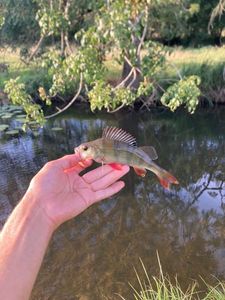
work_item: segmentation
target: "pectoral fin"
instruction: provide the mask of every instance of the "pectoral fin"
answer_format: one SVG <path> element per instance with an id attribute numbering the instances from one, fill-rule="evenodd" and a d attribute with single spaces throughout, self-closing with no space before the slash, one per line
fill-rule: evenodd
<path id="1" fill-rule="evenodd" d="M 145 176 L 147 172 L 144 168 L 133 167 L 135 172 L 138 176 L 145 177 Z"/>
<path id="2" fill-rule="evenodd" d="M 122 170 L 122 165 L 117 163 L 110 163 L 109 165 L 115 170 Z"/>

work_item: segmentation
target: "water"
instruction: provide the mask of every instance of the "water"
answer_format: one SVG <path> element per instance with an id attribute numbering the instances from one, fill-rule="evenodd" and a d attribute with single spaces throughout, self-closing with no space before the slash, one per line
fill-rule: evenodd
<path id="1" fill-rule="evenodd" d="M 225 150 L 225 131 L 224 110 L 216 111 L 199 111 L 193 116 L 182 113 L 119 113 L 115 115 L 83 113 L 80 109 L 63 115 L 49 122 L 36 139 L 31 133 L 14 139 L 2 137 L 0 141 L 0 223 L 3 224 L 8 215 L 24 193 L 33 175 L 48 161 L 72 152 L 75 145 L 99 137 L 103 128 L 107 125 L 113 125 L 123 128 L 134 135 L 140 145 L 154 145 L 159 155 L 158 163 L 171 172 L 179 179 L 180 185 L 167 191 L 162 188 L 154 175 L 149 172 L 144 179 L 136 176 L 132 170 L 125 178 L 126 188 L 116 196 L 90 208 L 78 217 L 62 225 L 54 235 L 47 252 L 32 295 L 32 299 L 79 300 L 120 299 L 116 294 L 120 294 L 131 300 L 132 290 L 127 282 L 138 287 L 134 269 L 144 278 L 139 258 L 142 259 L 150 275 L 157 275 L 159 271 L 156 255 L 158 251 L 164 272 L 177 277 L 184 289 L 192 280 L 202 277 L 209 283 L 216 282 L 214 277 L 225 279 Z M 55 132 L 50 129 L 55 126 L 63 127 L 63 131 Z"/>

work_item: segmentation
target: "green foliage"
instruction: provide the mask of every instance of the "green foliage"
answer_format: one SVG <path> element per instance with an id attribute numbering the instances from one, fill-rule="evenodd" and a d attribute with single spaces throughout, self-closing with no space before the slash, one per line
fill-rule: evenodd
<path id="1" fill-rule="evenodd" d="M 146 53 L 144 57 L 143 58 L 142 63 L 143 67 L 142 68 L 142 72 L 145 77 L 149 77 L 152 78 L 158 70 L 159 71 L 162 67 L 163 69 L 166 60 L 165 57 L 166 52 L 164 47 L 160 44 L 152 41 L 149 41 L 145 43 L 144 48 L 146 51 Z"/>
<path id="2" fill-rule="evenodd" d="M 197 282 L 193 281 L 187 288 L 184 292 L 179 283 L 177 277 L 173 280 L 168 276 L 164 274 L 162 268 L 161 263 L 159 259 L 158 252 L 157 255 L 159 267 L 159 276 L 151 276 L 149 275 L 143 262 L 140 260 L 143 271 L 144 278 L 135 270 L 136 277 L 139 285 L 139 290 L 131 285 L 131 287 L 133 290 L 133 299 L 136 300 L 221 300 L 225 299 L 225 286 L 224 282 L 219 280 L 216 286 L 211 285 L 202 280 L 206 287 L 206 291 L 203 296 L 202 291 L 198 291 L 197 288 L 198 287 Z M 126 300 L 124 297 L 120 296 L 122 300 Z"/>
<path id="3" fill-rule="evenodd" d="M 22 106 L 27 115 L 26 119 L 26 123 L 33 120 L 35 121 L 42 126 L 45 122 L 44 115 L 42 110 L 40 106 L 32 101 L 32 99 L 25 89 L 25 85 L 23 83 L 19 83 L 19 78 L 15 78 L 17 79 L 10 79 L 5 85 L 5 90 L 4 90 L 8 95 L 9 99 L 11 100 L 14 105 L 18 105 Z M 26 128 L 25 126 L 24 129 Z"/>
<path id="4" fill-rule="evenodd" d="M 199 3 L 193 3 L 188 0 L 155 0 L 125 1 L 121 0 L 109 1 L 99 1 L 97 13 L 96 11 L 88 25 L 75 34 L 77 46 L 75 51 L 69 46 L 69 33 L 71 29 L 74 10 L 70 13 L 70 9 L 76 0 L 68 0 L 62 1 L 58 0 L 48 1 L 41 0 L 35 2 L 38 9 L 36 15 L 42 38 L 47 36 L 56 37 L 61 37 L 61 51 L 53 46 L 50 51 L 46 47 L 43 54 L 36 61 L 39 69 L 41 63 L 47 75 L 40 81 L 38 76 L 23 86 L 19 86 L 15 94 L 20 93 L 20 102 L 24 99 L 23 105 L 28 102 L 32 103 L 30 96 L 28 98 L 29 86 L 39 91 L 39 96 L 47 104 L 53 103 L 53 99 L 58 96 L 60 98 L 66 96 L 76 95 L 76 91 L 83 91 L 88 95 L 92 110 L 99 109 L 105 109 L 111 112 L 131 104 L 138 98 L 142 101 L 144 96 L 150 96 L 158 86 L 156 76 L 165 67 L 166 55 L 166 48 L 159 43 L 152 40 L 157 24 L 163 20 L 164 28 L 160 28 L 167 37 L 172 29 L 176 33 L 173 37 L 181 36 L 184 29 L 179 22 L 184 19 L 184 23 L 187 24 L 187 20 L 199 12 Z M 162 98 L 162 102 L 174 111 L 179 105 L 186 105 L 189 111 L 193 114 L 198 102 L 199 90 L 197 77 L 191 76 L 180 81 L 169 88 Z M 105 62 L 107 55 L 113 55 L 123 71 L 117 84 L 109 84 L 106 78 L 107 69 Z M 20 52 L 24 58 L 30 57 L 26 47 Z M 169 24 L 169 16 L 170 12 L 174 16 L 171 28 Z M 90 1 L 90 10 L 95 9 L 94 2 Z M 30 110 L 25 109 L 28 113 L 31 118 Z M 40 116 L 36 113 L 37 119 Z M 150 39 L 146 39 L 149 34 Z"/>
<path id="5" fill-rule="evenodd" d="M 100 109 L 104 108 L 108 110 L 108 111 L 115 110 L 117 107 L 122 106 L 127 106 L 131 104 L 135 101 L 136 97 L 136 96 L 130 89 L 124 88 L 118 88 L 116 89 L 112 87 L 108 84 L 101 80 L 97 80 L 99 81 L 96 81 L 94 86 L 92 90 L 88 93 L 89 100 L 91 105 L 91 110 L 93 111 L 96 109 L 102 110 Z"/>
<path id="6" fill-rule="evenodd" d="M 105 83 L 104 81 L 100 81 L 100 80 L 96 82 L 93 88 L 88 94 L 89 99 L 91 106 L 91 110 L 93 111 L 98 108 L 100 111 L 102 108 L 106 108 L 110 106 L 112 102 L 111 91 L 112 93 L 110 85 Z"/>
<path id="7" fill-rule="evenodd" d="M 5 20 L 4 16 L 0 15 L 0 29 L 2 27 L 5 21 Z"/>
<path id="8" fill-rule="evenodd" d="M 87 87 L 90 86 L 97 80 L 102 79 L 105 71 L 105 67 L 102 63 L 101 58 L 97 49 L 91 46 L 92 44 L 87 45 L 89 46 L 82 47 L 74 54 L 72 54 L 64 59 L 56 51 L 52 51 L 47 54 L 45 58 L 43 66 L 48 68 L 49 76 L 53 77 L 52 78 L 52 86 L 49 91 L 51 97 L 59 93 L 65 94 L 65 93 L 75 89 L 78 81 L 79 82 L 81 75 Z"/>
<path id="9" fill-rule="evenodd" d="M 222 8 L 223 1 L 215 0 L 179 0 L 125 1 L 120 0 L 112 1 L 107 1 L 111 12 L 109 13 L 104 0 L 92 1 L 94 0 L 70 0 L 70 9 L 66 18 L 63 8 L 69 0 L 62 1 L 56 0 L 49 1 L 41 0 L 1 0 L 0 7 L 0 14 L 5 17 L 5 24 L 1 36 L 4 42 L 16 43 L 15 41 L 20 43 L 34 41 L 39 38 L 40 30 L 43 35 L 54 35 L 58 36 L 61 29 L 68 30 L 71 37 L 82 28 L 87 29 L 92 23 L 95 16 L 95 23 L 99 17 L 98 30 L 102 31 L 107 44 L 109 39 L 121 49 L 129 50 L 130 56 L 134 49 L 130 36 L 135 35 L 140 37 L 145 18 L 144 14 L 141 21 L 137 26 L 132 26 L 131 20 L 135 20 L 137 16 L 144 12 L 146 5 L 149 7 L 149 15 L 148 20 L 150 29 L 148 34 L 148 38 L 162 41 L 164 43 L 197 44 L 219 42 L 225 22 L 225 18 L 223 15 L 218 18 L 219 8 Z M 215 7 L 212 17 L 213 26 L 209 35 L 208 28 L 209 17 Z M 218 2 L 221 4 L 217 7 Z"/>
<path id="10" fill-rule="evenodd" d="M 214 21 L 213 25 L 209 33 L 208 27 L 210 16 L 214 8 L 217 4 L 219 0 L 210 0 L 212 1 L 204 0 L 195 0 L 190 8 L 190 9 L 194 9 L 193 5 L 199 6 L 199 9 L 195 8 L 195 13 L 191 15 L 187 22 L 188 34 L 184 36 L 183 43 L 190 45 L 198 45 L 196 46 L 207 44 L 214 44 L 219 45 L 221 41 L 222 36 L 222 32 L 225 24 L 225 18 L 223 15 L 221 18 Z"/>
<path id="11" fill-rule="evenodd" d="M 4 17 L 5 21 L 1 31 L 1 41 L 11 44 L 15 47 L 15 43 L 30 43 L 34 41 L 38 38 L 39 33 L 39 29 L 38 24 L 35 19 L 36 11 L 37 11 L 37 7 L 36 3 L 32 0 L 1 0 L 0 7 L 0 14 Z"/>
<path id="12" fill-rule="evenodd" d="M 178 40 L 183 38 L 189 33 L 189 29 L 187 25 L 188 20 L 192 15 L 189 9 L 190 0 L 180 0 L 176 1 L 172 0 L 161 0 L 159 1 L 153 1 L 152 9 L 150 10 L 149 17 L 149 21 L 151 28 L 151 37 L 154 36 L 159 40 L 169 43 L 173 42 L 174 40 Z"/>
<path id="13" fill-rule="evenodd" d="M 62 12 L 63 11 L 61 11 L 44 6 L 42 6 L 38 11 L 36 15 L 36 19 L 38 22 L 41 29 L 41 34 L 44 36 L 56 35 L 59 34 L 62 29 L 67 29 L 65 28 L 69 25 Z"/>
<path id="14" fill-rule="evenodd" d="M 137 91 L 137 97 L 143 96 L 147 96 L 151 94 L 153 92 L 154 86 L 152 82 L 148 82 L 147 80 L 143 80 L 145 81 L 141 82 Z"/>
<path id="15" fill-rule="evenodd" d="M 171 109 L 171 111 L 175 111 L 176 109 L 182 105 L 185 105 L 190 113 L 194 113 L 199 102 L 199 97 L 201 93 L 199 88 L 200 82 L 200 78 L 197 76 L 191 76 L 183 79 L 169 87 L 166 92 L 162 95 L 161 101 L 163 104 Z"/>

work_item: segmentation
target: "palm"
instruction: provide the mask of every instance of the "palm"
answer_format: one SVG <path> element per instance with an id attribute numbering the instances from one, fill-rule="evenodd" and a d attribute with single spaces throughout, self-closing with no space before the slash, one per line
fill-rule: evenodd
<path id="1" fill-rule="evenodd" d="M 42 203 L 42 205 L 46 211 L 46 213 L 54 223 L 58 225 L 71 218 L 79 214 L 92 204 L 116 193 L 124 186 L 124 182 L 115 182 L 123 175 L 128 172 L 129 168 L 125 166 L 121 171 L 114 170 L 109 166 L 105 165 L 89 172 L 82 176 L 78 174 L 92 163 L 90 161 L 82 162 L 82 165 L 79 164 L 79 156 L 71 155 L 58 160 L 48 163 L 34 178 L 31 184 L 31 188 L 35 189 L 35 193 L 39 193 L 41 199 L 45 199 Z M 72 167 L 71 171 L 65 173 L 65 169 L 68 169 Z M 48 195 L 47 201 L 46 199 L 46 195 Z"/>

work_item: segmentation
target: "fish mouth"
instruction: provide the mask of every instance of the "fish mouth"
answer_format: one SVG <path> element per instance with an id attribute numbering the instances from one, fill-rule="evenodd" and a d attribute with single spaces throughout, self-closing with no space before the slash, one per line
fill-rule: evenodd
<path id="1" fill-rule="evenodd" d="M 80 146 L 74 148 L 74 150 L 75 154 L 82 160 L 92 159 L 90 155 L 90 157 L 81 151 L 80 151 L 79 147 Z"/>
<path id="2" fill-rule="evenodd" d="M 79 156 L 80 159 L 82 159 L 81 152 L 80 154 L 79 147 L 75 147 L 74 149 L 74 153 L 78 156 Z"/>

